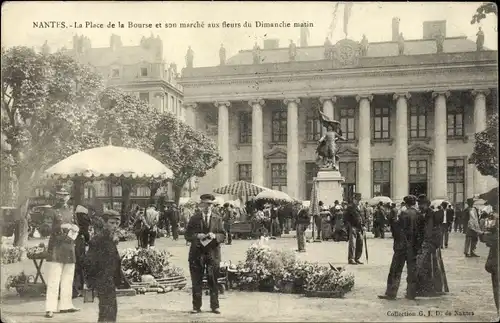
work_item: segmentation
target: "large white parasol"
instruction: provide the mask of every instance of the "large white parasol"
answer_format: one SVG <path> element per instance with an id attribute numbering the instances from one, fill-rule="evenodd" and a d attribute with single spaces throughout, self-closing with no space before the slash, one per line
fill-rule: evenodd
<path id="1" fill-rule="evenodd" d="M 369 200 L 368 203 L 373 206 L 379 204 L 377 203 L 381 202 L 385 204 L 388 203 L 392 203 L 392 201 L 389 197 L 385 196 L 376 196 Z"/>
<path id="2" fill-rule="evenodd" d="M 137 149 L 109 145 L 103 147 L 95 148 L 76 153 L 47 169 L 44 173 L 46 177 L 63 179 L 82 176 L 82 177 L 100 179 L 111 176 L 133 178 L 149 178 L 168 179 L 173 177 L 173 172 L 159 161 L 153 157 Z"/>
<path id="3" fill-rule="evenodd" d="M 259 200 L 277 202 L 293 202 L 294 200 L 287 194 L 281 191 L 267 189 L 259 193 L 255 198 L 256 201 Z"/>

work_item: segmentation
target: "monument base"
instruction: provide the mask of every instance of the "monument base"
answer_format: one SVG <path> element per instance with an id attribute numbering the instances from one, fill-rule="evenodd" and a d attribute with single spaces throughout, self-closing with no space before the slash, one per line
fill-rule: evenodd
<path id="1" fill-rule="evenodd" d="M 339 171 L 331 170 L 324 170 L 320 169 L 315 179 L 317 187 L 316 186 L 317 191 L 318 201 L 323 201 L 325 206 L 332 206 L 337 199 L 340 203 L 343 201 L 343 190 L 342 183 L 346 180 L 341 175 Z"/>

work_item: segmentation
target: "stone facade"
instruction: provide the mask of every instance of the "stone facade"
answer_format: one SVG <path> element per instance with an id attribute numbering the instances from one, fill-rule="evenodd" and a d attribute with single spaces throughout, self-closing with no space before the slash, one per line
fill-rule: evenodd
<path id="1" fill-rule="evenodd" d="M 409 193 L 426 193 L 432 198 L 447 198 L 459 206 L 467 197 L 484 192 L 492 185 L 497 185 L 495 180 L 480 175 L 468 161 L 473 148 L 474 133 L 484 129 L 488 114 L 497 112 L 497 51 L 471 52 L 468 47 L 473 48 L 467 39 L 446 39 L 443 53 L 429 52 L 434 49 L 411 47 L 418 54 L 397 56 L 397 52 L 388 52 L 388 56 L 344 57 L 358 54 L 349 51 L 350 43 L 342 41 L 335 45 L 338 52 L 347 53 L 331 60 L 323 59 L 255 64 L 243 62 L 245 58 L 228 59 L 240 65 L 185 69 L 180 81 L 183 86 L 187 110 L 191 114 L 190 123 L 199 129 L 207 131 L 219 144 L 224 161 L 222 165 L 199 181 L 199 190 L 205 192 L 240 179 L 249 180 L 272 188 L 284 190 L 295 198 L 308 199 L 310 184 L 315 172 L 310 163 L 314 163 L 316 143 L 321 133 L 315 117 L 315 107 L 319 106 L 327 114 L 341 121 L 344 133 L 350 132 L 350 138 L 341 148 L 341 169 L 356 174 L 342 174 L 346 179 L 344 194 L 350 195 L 355 189 L 367 198 L 379 193 L 400 200 Z M 463 43 L 464 52 L 450 51 L 449 42 Z M 265 49 L 262 54 L 279 61 L 277 53 L 266 53 Z M 370 45 L 370 49 L 381 47 L 375 43 Z"/>

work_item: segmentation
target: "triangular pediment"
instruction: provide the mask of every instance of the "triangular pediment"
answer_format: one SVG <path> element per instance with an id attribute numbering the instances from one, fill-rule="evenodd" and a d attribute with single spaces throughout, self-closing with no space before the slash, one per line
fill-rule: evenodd
<path id="1" fill-rule="evenodd" d="M 265 158 L 270 159 L 285 159 L 287 158 L 287 154 L 286 149 L 280 147 L 274 146 L 266 155 L 265 153 Z"/>
<path id="2" fill-rule="evenodd" d="M 426 146 L 421 144 L 414 144 L 409 147 L 408 152 L 409 155 L 433 155 L 434 152 L 432 148 Z"/>
<path id="3" fill-rule="evenodd" d="M 349 145 L 341 145 L 341 146 L 338 151 L 338 154 L 342 156 L 358 156 L 358 149 Z"/>

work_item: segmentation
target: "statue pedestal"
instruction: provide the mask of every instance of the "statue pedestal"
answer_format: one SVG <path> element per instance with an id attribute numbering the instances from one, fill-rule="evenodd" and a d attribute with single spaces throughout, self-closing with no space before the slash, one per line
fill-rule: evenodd
<path id="1" fill-rule="evenodd" d="M 317 188 L 318 201 L 323 201 L 325 206 L 329 206 L 333 205 L 335 200 L 342 202 L 343 200 L 343 190 L 342 183 L 346 180 L 341 175 L 339 171 L 329 170 L 324 170 L 320 169 L 315 180 L 317 184 L 316 190 Z"/>

